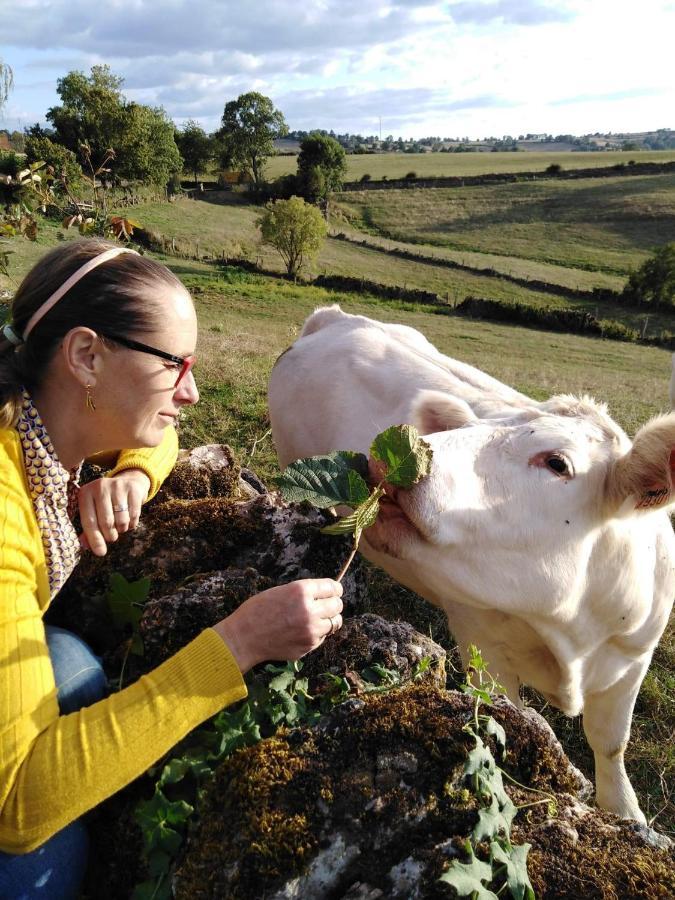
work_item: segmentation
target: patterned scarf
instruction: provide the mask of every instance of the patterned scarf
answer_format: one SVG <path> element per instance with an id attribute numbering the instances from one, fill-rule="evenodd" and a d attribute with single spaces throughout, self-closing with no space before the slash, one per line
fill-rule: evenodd
<path id="1" fill-rule="evenodd" d="M 22 446 L 29 488 L 45 552 L 51 599 L 55 596 L 71 574 L 80 557 L 80 543 L 71 519 L 77 508 L 77 497 L 79 468 L 70 473 L 60 463 L 46 429 L 28 392 L 24 390 L 22 409 L 17 426 Z"/>

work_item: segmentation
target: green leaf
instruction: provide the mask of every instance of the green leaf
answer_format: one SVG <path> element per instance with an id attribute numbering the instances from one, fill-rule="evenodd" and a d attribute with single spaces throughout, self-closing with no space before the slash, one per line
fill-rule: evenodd
<path id="1" fill-rule="evenodd" d="M 193 807 L 184 801 L 169 801 L 158 787 L 150 801 L 139 804 L 135 811 L 135 817 L 143 833 L 145 845 L 148 852 L 159 850 L 163 851 L 171 856 L 175 856 L 181 845 L 183 838 L 182 834 L 176 829 L 184 826 L 193 811 Z"/>
<path id="2" fill-rule="evenodd" d="M 467 842 L 466 848 L 469 854 L 469 863 L 464 863 L 453 860 L 448 870 L 438 879 L 449 884 L 456 890 L 459 897 L 475 897 L 479 900 L 498 900 L 497 896 L 483 885 L 492 881 L 492 868 L 490 864 L 481 861 L 474 854 L 471 845 Z"/>
<path id="3" fill-rule="evenodd" d="M 310 457 L 296 461 L 289 466 L 275 480 L 287 502 L 301 502 L 306 500 L 321 509 L 339 505 L 358 506 L 369 498 L 369 488 L 363 477 L 340 456 L 334 455 Z"/>
<path id="4" fill-rule="evenodd" d="M 506 744 L 506 737 L 504 728 L 491 717 L 489 717 L 485 725 L 485 730 L 488 735 L 492 735 L 504 751 Z"/>
<path id="5" fill-rule="evenodd" d="M 131 651 L 137 655 L 143 655 L 143 644 L 138 628 L 143 611 L 143 607 L 147 600 L 151 582 L 150 578 L 146 577 L 130 583 L 122 574 L 115 572 L 110 575 L 106 600 L 115 626 L 121 629 L 131 625 L 133 633 Z"/>
<path id="6" fill-rule="evenodd" d="M 408 489 L 429 473 L 432 456 L 432 450 L 428 443 L 420 438 L 416 428 L 410 425 L 391 426 L 376 437 L 370 449 L 371 455 L 385 466 L 384 479 L 392 485 Z"/>
<path id="7" fill-rule="evenodd" d="M 358 544 L 362 531 L 368 528 L 375 523 L 379 510 L 379 500 L 384 492 L 381 488 L 372 493 L 363 504 L 358 507 L 354 513 L 344 517 L 337 522 L 321 529 L 322 533 L 337 535 L 342 534 L 353 533 L 356 545 Z"/>
<path id="8" fill-rule="evenodd" d="M 497 800 L 497 796 L 493 794 L 490 806 L 479 809 L 478 821 L 474 827 L 472 834 L 472 840 L 477 844 L 487 838 L 495 838 L 502 832 L 508 837 L 510 833 L 511 823 L 518 810 L 507 795 L 505 803 L 501 803 Z"/>
<path id="9" fill-rule="evenodd" d="M 490 846 L 491 860 L 506 866 L 507 874 L 507 886 L 513 900 L 535 900 L 535 894 L 527 873 L 527 856 L 531 845 L 527 843 L 515 846 L 508 845 L 508 849 L 504 849 L 498 842 L 492 842 Z"/>

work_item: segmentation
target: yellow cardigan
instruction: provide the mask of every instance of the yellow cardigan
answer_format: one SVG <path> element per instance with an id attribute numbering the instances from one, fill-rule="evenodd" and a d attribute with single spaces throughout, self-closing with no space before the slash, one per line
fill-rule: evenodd
<path id="1" fill-rule="evenodd" d="M 80 711 L 60 717 L 54 678 L 42 618 L 50 602 L 45 556 L 28 488 L 19 436 L 14 429 L 2 429 L 0 439 L 0 850 L 18 855 L 34 850 L 59 830 L 139 776 L 196 726 L 228 705 L 247 695 L 240 671 L 222 639 L 210 627 L 163 664 L 127 688 Z M 157 449 L 123 451 L 110 475 L 127 468 L 141 468 L 150 476 L 152 497 L 176 461 L 177 445 L 175 430 L 167 427 L 167 437 Z"/>

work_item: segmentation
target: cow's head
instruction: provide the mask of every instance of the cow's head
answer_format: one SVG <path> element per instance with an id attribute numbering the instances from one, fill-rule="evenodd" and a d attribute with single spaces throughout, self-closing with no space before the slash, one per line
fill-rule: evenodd
<path id="1" fill-rule="evenodd" d="M 675 414 L 659 417 L 641 428 L 632 444 L 602 406 L 587 398 L 560 396 L 525 409 L 505 408 L 502 416 L 479 420 L 465 402 L 439 392 L 423 391 L 414 406 L 413 422 L 433 448 L 432 473 L 409 491 L 389 489 L 376 524 L 365 533 L 368 544 L 378 554 L 413 563 L 428 587 L 441 593 L 453 584 L 455 594 L 473 603 L 490 596 L 497 602 L 512 603 L 514 591 L 554 600 L 570 595 L 603 527 L 629 517 L 649 515 L 675 501 L 672 472 L 675 461 Z"/>

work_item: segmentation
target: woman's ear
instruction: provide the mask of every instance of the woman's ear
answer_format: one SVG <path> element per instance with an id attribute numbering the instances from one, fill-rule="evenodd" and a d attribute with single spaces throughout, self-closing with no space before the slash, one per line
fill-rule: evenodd
<path id="1" fill-rule="evenodd" d="M 79 381 L 83 384 L 95 384 L 97 375 L 100 373 L 103 362 L 103 346 L 96 332 L 89 328 L 82 326 L 73 328 L 64 336 L 60 350 L 62 361 L 68 371 Z"/>

